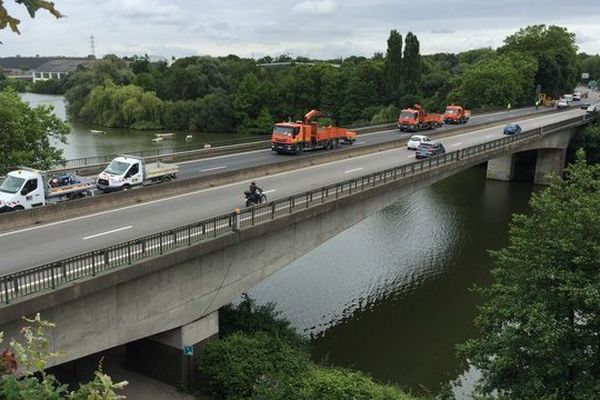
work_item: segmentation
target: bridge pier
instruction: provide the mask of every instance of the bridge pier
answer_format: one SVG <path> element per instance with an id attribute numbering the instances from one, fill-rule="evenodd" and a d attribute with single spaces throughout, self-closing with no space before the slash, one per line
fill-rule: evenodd
<path id="1" fill-rule="evenodd" d="M 210 341 L 217 339 L 219 330 L 218 321 L 218 310 L 208 315 L 184 326 L 127 344 L 127 363 L 128 367 L 148 376 L 174 386 L 179 386 L 188 384 L 198 378 L 197 365 L 202 355 L 204 346 Z"/>
<path id="2" fill-rule="evenodd" d="M 508 154 L 494 159 L 490 159 L 487 163 L 487 178 L 489 179 L 505 181 L 509 181 L 513 179 L 514 175 L 515 158 L 512 154 Z"/>
<path id="3" fill-rule="evenodd" d="M 537 157 L 535 170 L 534 183 L 541 185 L 550 185 L 550 177 L 552 174 L 561 175 L 563 169 L 565 165 L 566 155 L 566 149 L 560 149 L 546 148 L 537 150 Z"/>

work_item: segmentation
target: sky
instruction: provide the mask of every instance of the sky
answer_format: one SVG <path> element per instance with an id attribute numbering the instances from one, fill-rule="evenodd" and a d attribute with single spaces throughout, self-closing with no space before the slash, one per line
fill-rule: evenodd
<path id="1" fill-rule="evenodd" d="M 7 29 L 0 31 L 0 56 L 85 56 L 91 53 L 89 36 L 94 35 L 96 56 L 113 53 L 121 56 L 143 54 L 177 58 L 190 55 L 224 56 L 230 54 L 257 58 L 267 55 L 286 54 L 321 59 L 353 56 L 371 56 L 375 52 L 385 52 L 390 29 L 397 29 L 404 37 L 409 30 L 418 35 L 422 54 L 441 52 L 458 52 L 481 47 L 499 47 L 506 36 L 529 24 L 562 25 L 577 35 L 577 43 L 581 51 L 600 54 L 600 0 L 348 0 L 65 0 L 54 0 L 56 8 L 67 17 L 57 20 L 46 12 L 39 12 L 34 20 L 30 18 L 23 7 L 8 0 L 3 2 L 12 14 L 21 20 L 21 35 L 14 34 Z"/>

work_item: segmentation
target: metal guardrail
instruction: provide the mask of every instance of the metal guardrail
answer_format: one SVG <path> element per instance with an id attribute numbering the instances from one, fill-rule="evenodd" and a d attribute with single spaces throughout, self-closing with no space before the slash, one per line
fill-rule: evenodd
<path id="1" fill-rule="evenodd" d="M 136 261 L 218 237 L 248 227 L 266 222 L 317 205 L 371 189 L 380 185 L 418 175 L 428 171 L 474 157 L 489 151 L 497 149 L 538 136 L 545 135 L 569 126 L 576 126 L 597 116 L 585 115 L 538 128 L 469 147 L 463 149 L 373 173 L 274 201 L 218 216 L 146 236 L 133 240 L 0 277 L 0 302 L 6 303 L 42 290 L 53 289 L 63 284 L 86 277 L 92 277 L 104 271 L 131 264 Z"/>
<path id="2" fill-rule="evenodd" d="M 262 136 L 255 136 L 244 138 L 240 138 L 214 141 L 198 144 L 192 144 L 149 149 L 143 150 L 124 152 L 133 156 L 144 157 L 157 157 L 178 152 L 182 152 L 196 150 L 202 150 L 206 144 L 210 144 L 210 148 L 214 148 L 238 144 L 242 144 L 271 139 L 269 134 Z M 108 163 L 120 154 L 110 154 L 85 157 L 67 160 L 65 162 L 57 164 L 54 168 L 62 168 L 69 169 L 93 166 Z"/>

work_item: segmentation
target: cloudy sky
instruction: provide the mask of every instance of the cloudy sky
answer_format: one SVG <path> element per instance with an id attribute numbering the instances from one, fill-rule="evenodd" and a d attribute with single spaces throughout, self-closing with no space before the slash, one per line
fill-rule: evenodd
<path id="1" fill-rule="evenodd" d="M 391 29 L 396 29 L 404 35 L 411 30 L 420 38 L 422 54 L 438 52 L 457 52 L 474 48 L 501 45 L 503 38 L 523 26 L 540 23 L 561 25 L 576 33 L 580 50 L 590 53 L 600 53 L 600 0 L 312 0 L 54 0 L 57 8 L 68 17 L 58 20 L 42 12 L 32 21 L 24 10 L 10 0 L 3 3 L 22 21 L 20 36 L 3 29 L 0 34 L 0 56 L 23 55 L 59 55 L 82 56 L 90 53 L 90 34 L 95 36 L 97 56 L 113 53 L 120 55 L 145 54 L 168 56 L 236 54 L 242 56 L 258 57 L 286 53 L 291 55 L 318 58 L 345 57 L 351 55 L 371 55 L 376 51 L 385 51 L 387 37 Z"/>

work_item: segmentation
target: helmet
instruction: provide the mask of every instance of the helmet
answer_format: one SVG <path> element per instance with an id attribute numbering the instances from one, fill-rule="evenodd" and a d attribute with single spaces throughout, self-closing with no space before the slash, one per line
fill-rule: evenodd
<path id="1" fill-rule="evenodd" d="M 252 181 L 251 184 L 254 185 L 257 183 L 254 181 Z"/>

